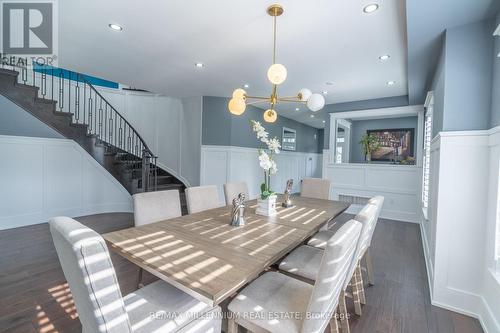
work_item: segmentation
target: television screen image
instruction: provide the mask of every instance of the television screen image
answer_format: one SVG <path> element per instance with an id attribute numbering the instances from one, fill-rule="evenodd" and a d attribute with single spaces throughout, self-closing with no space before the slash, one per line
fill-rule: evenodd
<path id="1" fill-rule="evenodd" d="M 370 130 L 366 131 L 368 135 L 374 135 L 379 138 L 380 148 L 371 153 L 371 161 L 388 161 L 406 164 L 415 164 L 414 145 L 414 128 L 405 128 L 403 129 L 390 129 Z"/>

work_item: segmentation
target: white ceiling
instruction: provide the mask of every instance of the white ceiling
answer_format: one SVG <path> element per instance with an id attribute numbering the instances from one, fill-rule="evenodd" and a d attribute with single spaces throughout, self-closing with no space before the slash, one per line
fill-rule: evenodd
<path id="1" fill-rule="evenodd" d="M 59 66 L 155 92 L 178 97 L 206 95 L 211 96 L 230 96 L 233 89 L 247 83 L 251 85 L 247 90 L 250 95 L 269 95 L 272 90 L 265 74 L 272 60 L 272 19 L 266 14 L 266 8 L 275 1 L 255 0 L 172 0 L 166 1 L 72 0 L 59 2 Z M 285 13 L 278 19 L 277 60 L 288 68 L 288 79 L 277 89 L 280 95 L 295 95 L 300 88 L 306 87 L 316 92 L 328 90 L 327 104 L 403 95 L 407 95 L 406 30 L 404 0 L 317 0 L 311 1 L 281 0 Z M 310 117 L 311 113 L 303 105 L 300 111 L 295 111 L 295 105 L 285 105 L 279 109 L 280 114 L 317 127 L 323 127 L 324 112 L 317 112 L 314 119 Z M 365 15 L 362 10 L 365 5 L 376 1 L 380 6 L 379 11 Z M 108 23 L 117 23 L 125 27 L 121 33 L 108 29 Z M 384 54 L 391 54 L 390 60 L 382 63 L 377 57 Z M 197 61 L 207 65 L 201 71 L 193 66 Z M 385 85 L 388 80 L 397 81 L 393 87 Z M 335 83 L 330 86 L 326 85 L 327 80 Z"/>

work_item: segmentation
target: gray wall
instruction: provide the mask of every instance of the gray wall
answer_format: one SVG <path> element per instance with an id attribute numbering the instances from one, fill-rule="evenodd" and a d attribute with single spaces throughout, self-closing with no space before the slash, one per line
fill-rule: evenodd
<path id="1" fill-rule="evenodd" d="M 494 20 L 486 20 L 457 27 L 446 30 L 444 38 L 442 38 L 443 44 L 437 68 L 433 78 L 432 88 L 435 94 L 433 136 L 442 131 L 477 130 L 488 129 L 500 122 L 499 102 L 498 97 L 499 82 L 500 78 L 495 77 L 493 73 L 499 71 L 498 65 L 494 59 L 494 45 L 494 39 L 492 35 L 495 28 Z"/>
<path id="2" fill-rule="evenodd" d="M 246 112 L 239 116 L 235 116 L 229 113 L 227 107 L 228 99 L 220 97 L 212 97 L 204 96 L 203 101 L 202 130 L 202 145 L 209 145 L 236 146 L 240 147 L 259 148 L 261 146 L 251 129 L 249 121 L 254 120 L 263 122 L 262 117 L 264 110 L 251 106 L 247 106 Z M 281 140 L 283 126 L 297 130 L 297 152 L 322 153 L 322 146 L 323 130 L 317 129 L 282 116 L 278 114 L 278 118 L 276 122 L 272 124 L 264 123 L 265 128 L 269 132 L 271 137 L 277 136 Z"/>
<path id="3" fill-rule="evenodd" d="M 447 131 L 488 129 L 490 120 L 491 100 L 492 68 L 493 39 L 492 34 L 494 30 L 492 19 L 450 29 L 446 32 L 446 66 L 445 75 L 446 79 L 445 88 L 445 109 L 443 123 L 443 130 Z"/>
<path id="4" fill-rule="evenodd" d="M 500 125 L 500 58 L 497 58 L 497 56 L 500 52 L 500 36 L 498 37 L 494 37 L 493 56 L 492 54 L 493 60 L 492 99 L 491 106 L 490 127 L 495 127 Z M 500 22 L 500 11 L 496 17 L 495 24 L 495 28 Z"/>
<path id="5" fill-rule="evenodd" d="M 414 116 L 409 117 L 363 120 L 358 120 L 352 121 L 351 130 L 350 159 L 350 163 L 365 163 L 365 157 L 360 142 L 362 135 L 367 134 L 367 130 L 386 129 L 409 128 L 414 128 L 414 148 L 415 156 L 416 158 L 417 144 L 416 142 L 417 138 L 418 117 Z"/>
<path id="6" fill-rule="evenodd" d="M 445 86 L 445 71 L 446 53 L 445 40 L 446 36 L 444 36 L 442 45 L 441 52 L 436 70 L 433 81 L 431 87 L 434 93 L 434 102 L 432 134 L 433 137 L 443 130 L 443 122 L 444 114 Z"/>
<path id="7" fill-rule="evenodd" d="M 376 99 L 358 101 L 352 102 L 329 104 L 325 106 L 326 116 L 326 120 L 324 132 L 324 149 L 329 149 L 329 145 L 330 121 L 329 113 L 342 112 L 361 110 L 375 109 L 384 108 L 404 106 L 408 106 L 408 96 L 394 96 L 396 97 L 391 97 Z"/>
<path id="8" fill-rule="evenodd" d="M 5 97 L 0 94 L 0 135 L 26 136 L 31 137 L 54 138 L 63 138 L 63 136 L 33 116 L 31 114 L 15 104 Z"/>

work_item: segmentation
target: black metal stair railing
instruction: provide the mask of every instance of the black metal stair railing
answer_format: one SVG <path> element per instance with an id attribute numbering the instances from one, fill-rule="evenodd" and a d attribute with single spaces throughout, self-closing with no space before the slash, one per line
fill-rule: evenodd
<path id="1" fill-rule="evenodd" d="M 30 68 L 10 65 L 2 63 L 1 68 L 13 70 L 18 72 L 18 83 L 38 88 L 38 98 L 57 102 L 56 107 L 56 112 L 64 112 L 72 114 L 72 124 L 79 125 L 87 125 L 87 135 L 96 137 L 99 141 L 136 157 L 131 163 L 137 163 L 141 170 L 142 176 L 142 182 L 141 191 L 157 190 L 157 158 L 149 148 L 145 141 L 129 122 L 115 109 L 89 81 L 84 75 L 75 72 L 37 64 Z"/>

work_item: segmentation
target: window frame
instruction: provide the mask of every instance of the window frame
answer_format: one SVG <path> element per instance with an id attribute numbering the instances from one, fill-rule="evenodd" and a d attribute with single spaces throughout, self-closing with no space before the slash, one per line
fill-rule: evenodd
<path id="1" fill-rule="evenodd" d="M 429 199 L 430 193 L 430 174 L 431 152 L 432 135 L 433 121 L 433 108 L 434 100 L 433 93 L 429 92 L 426 99 L 424 107 L 425 107 L 424 121 L 423 124 L 424 130 L 423 147 L 422 172 L 421 203 L 422 211 L 425 219 L 428 220 Z"/>

